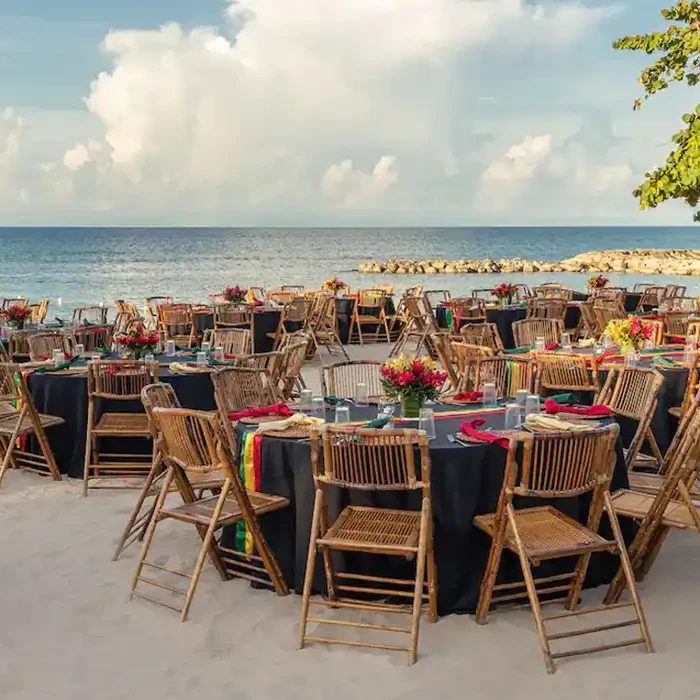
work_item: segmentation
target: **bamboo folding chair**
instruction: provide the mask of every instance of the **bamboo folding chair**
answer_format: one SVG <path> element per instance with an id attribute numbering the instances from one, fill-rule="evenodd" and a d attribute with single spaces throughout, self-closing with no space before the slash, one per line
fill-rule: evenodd
<path id="1" fill-rule="evenodd" d="M 618 302 L 624 307 L 625 295 L 625 289 L 618 287 L 604 287 L 593 289 L 590 295 L 590 299 L 596 303 L 602 300 Z"/>
<path id="2" fill-rule="evenodd" d="M 159 328 L 165 332 L 165 339 L 174 341 L 176 345 L 188 347 L 195 347 L 197 344 L 197 329 L 193 304 L 184 303 L 186 304 L 168 305 L 159 305 L 157 309 L 158 314 Z"/>
<path id="3" fill-rule="evenodd" d="M 629 367 L 611 367 L 602 389 L 595 403 L 605 405 L 613 411 L 614 415 L 637 421 L 637 429 L 629 447 L 624 450 L 627 468 L 631 471 L 635 466 L 660 466 L 664 460 L 651 428 L 651 424 L 658 405 L 658 395 L 664 382 L 664 377 L 657 370 Z M 646 441 L 652 450 L 652 455 L 645 455 L 640 452 Z"/>
<path id="4" fill-rule="evenodd" d="M 299 294 L 304 293 L 305 289 L 304 285 L 282 285 L 281 288 L 282 291 L 290 292 L 295 294 Z"/>
<path id="5" fill-rule="evenodd" d="M 305 331 L 313 305 L 313 300 L 301 297 L 295 297 L 284 305 L 280 317 L 276 331 L 267 334 L 267 337 L 273 339 L 273 350 L 278 350 L 284 336 L 288 334 L 300 331 Z"/>
<path id="6" fill-rule="evenodd" d="M 480 390 L 484 383 L 493 382 L 496 386 L 496 390 L 498 398 L 514 398 L 519 390 L 526 390 L 531 394 L 534 380 L 534 367 L 532 361 L 526 358 L 506 357 L 472 357 L 466 359 L 463 366 L 460 383 L 457 387 L 457 392 L 467 392 Z"/>
<path id="7" fill-rule="evenodd" d="M 527 284 L 514 284 L 515 290 L 515 298 L 520 301 L 528 299 L 532 296 L 532 292 L 530 288 Z"/>
<path id="8" fill-rule="evenodd" d="M 448 303 L 450 309 L 452 314 L 452 332 L 458 334 L 463 323 L 479 322 L 481 323 L 486 322 L 486 311 L 484 299 L 474 298 L 452 298 Z"/>
<path id="9" fill-rule="evenodd" d="M 640 311 L 645 311 L 647 307 L 658 307 L 662 299 L 664 291 L 663 287 L 656 285 L 651 285 L 643 289 L 639 302 L 636 309 Z"/>
<path id="10" fill-rule="evenodd" d="M 673 307 L 677 299 L 681 299 L 686 296 L 687 286 L 669 284 L 665 287 L 661 296 L 661 303 L 665 302 Z"/>
<path id="11" fill-rule="evenodd" d="M 123 313 L 131 315 L 135 319 L 139 319 L 139 312 L 136 304 L 127 302 L 123 300 L 115 300 L 115 307 L 117 314 Z"/>
<path id="12" fill-rule="evenodd" d="M 567 306 L 567 302 L 562 299 L 552 298 L 534 298 L 528 300 L 527 304 L 526 315 L 526 319 L 558 319 L 564 322 Z"/>
<path id="13" fill-rule="evenodd" d="M 680 311 L 674 311 L 663 314 L 664 332 L 664 342 L 673 342 L 674 338 L 682 338 L 684 342 L 688 333 L 688 328 L 691 317 L 690 312 Z"/>
<path id="14" fill-rule="evenodd" d="M 471 291 L 471 295 L 472 299 L 477 299 L 481 300 L 485 302 L 490 302 L 494 300 L 493 290 L 492 288 L 475 289 Z"/>
<path id="15" fill-rule="evenodd" d="M 390 352 L 390 357 L 400 354 L 411 339 L 416 342 L 415 353 L 419 354 L 422 347 L 427 344 L 428 335 L 439 333 L 439 329 L 430 303 L 426 296 L 421 297 L 404 297 L 408 318 L 408 322 Z"/>
<path id="16" fill-rule="evenodd" d="M 78 344 L 82 344 L 86 353 L 92 352 L 99 349 L 111 349 L 113 342 L 113 326 L 109 325 L 93 325 L 89 326 L 84 326 L 74 327 L 71 333 L 73 346 Z"/>
<path id="17" fill-rule="evenodd" d="M 88 325 L 105 325 L 107 322 L 107 317 L 108 309 L 106 306 L 94 305 L 89 305 L 75 309 L 72 316 L 72 323 L 75 327 L 83 324 Z"/>
<path id="18" fill-rule="evenodd" d="M 689 369 L 687 381 L 681 406 L 673 406 L 668 409 L 669 414 L 677 418 L 681 418 L 691 407 L 700 388 L 700 353 L 694 351 L 692 361 Z"/>
<path id="19" fill-rule="evenodd" d="M 462 342 L 453 341 L 449 343 L 450 351 L 450 359 L 455 369 L 455 373 L 458 381 L 452 385 L 456 388 L 462 385 L 462 380 L 466 369 L 467 363 L 476 358 L 489 357 L 495 356 L 493 350 L 487 346 L 473 345 Z"/>
<path id="20" fill-rule="evenodd" d="M 521 347 L 534 346 L 537 338 L 542 337 L 546 344 L 553 343 L 558 343 L 564 330 L 564 322 L 560 319 L 541 319 L 531 318 L 515 321 L 512 325 L 512 330 L 516 347 Z"/>
<path id="21" fill-rule="evenodd" d="M 36 325 L 43 324 L 46 318 L 50 301 L 47 299 L 43 299 L 34 304 L 30 305 L 31 313 L 30 322 Z"/>
<path id="22" fill-rule="evenodd" d="M 490 347 L 496 353 L 500 352 L 504 346 L 496 323 L 483 322 L 485 323 L 468 323 L 463 325 L 459 332 L 462 339 L 466 344 Z"/>
<path id="23" fill-rule="evenodd" d="M 15 306 L 25 307 L 29 306 L 29 302 L 27 298 L 19 297 L 13 298 L 4 298 L 2 304 L 2 310 L 4 311 L 9 309 L 10 307 Z"/>
<path id="24" fill-rule="evenodd" d="M 112 328 L 113 335 L 123 334 L 129 331 L 132 325 L 140 319 L 127 311 L 118 311 Z"/>
<path id="25" fill-rule="evenodd" d="M 299 336 L 294 336 L 290 334 L 284 337 L 287 342 L 280 345 L 281 359 L 281 369 L 279 377 L 279 390 L 282 400 L 287 401 L 291 399 L 295 388 L 300 391 L 306 387 L 302 374 L 302 367 L 307 354 L 307 349 L 309 342 L 305 337 Z"/>
<path id="26" fill-rule="evenodd" d="M 437 300 L 437 303 L 448 303 L 451 298 L 451 294 L 449 290 L 444 289 L 442 290 L 425 290 L 423 293 L 423 298 L 425 298 L 431 306 L 431 307 L 435 307 L 435 300 Z M 417 294 L 413 296 L 419 297 L 422 295 Z"/>
<path id="27" fill-rule="evenodd" d="M 582 336 L 588 338 L 592 338 L 596 340 L 602 335 L 602 329 L 599 324 L 595 313 L 593 301 L 586 301 L 579 304 L 580 314 L 579 332 L 581 332 Z"/>
<path id="28" fill-rule="evenodd" d="M 153 328 L 159 328 L 159 314 L 158 309 L 160 305 L 168 306 L 173 305 L 173 296 L 153 296 L 145 299 L 144 302 L 147 319 L 149 321 L 149 325 Z"/>
<path id="29" fill-rule="evenodd" d="M 163 458 L 161 447 L 161 431 L 153 408 L 181 408 L 179 401 L 171 385 L 163 383 L 147 385 L 142 391 L 142 401 L 148 417 L 149 425 L 156 447 L 151 468 L 135 505 L 130 514 L 113 556 L 113 561 L 117 560 L 123 551 L 136 541 L 143 541 L 149 523 L 155 509 L 156 500 L 167 471 Z M 190 481 L 193 488 L 200 495 L 206 490 L 216 493 L 223 486 L 224 477 L 219 471 L 215 472 L 190 475 Z M 171 491 L 176 490 L 175 485 L 170 486 Z"/>
<path id="30" fill-rule="evenodd" d="M 252 328 L 253 316 L 253 310 L 251 306 L 245 305 L 232 305 L 228 303 L 217 303 L 213 305 L 214 329 L 227 328 Z"/>
<path id="31" fill-rule="evenodd" d="M 8 353 L 10 360 L 14 362 L 18 360 L 18 358 L 29 358 L 30 353 L 29 348 L 28 338 L 39 331 L 32 330 L 21 329 L 14 329 L 10 331 L 8 342 Z"/>
<path id="32" fill-rule="evenodd" d="M 252 337 L 251 332 L 248 328 L 220 327 L 205 332 L 204 340 L 208 340 L 214 348 L 222 348 L 225 355 L 242 356 L 249 355 L 252 350 Z"/>
<path id="33" fill-rule="evenodd" d="M 155 454 L 155 443 L 150 460 L 146 455 L 129 453 L 125 454 L 100 452 L 101 439 L 113 439 L 144 438 L 153 441 L 146 413 L 102 411 L 97 401 L 140 401 L 143 387 L 158 382 L 158 363 L 154 361 L 101 360 L 88 362 L 88 410 L 83 485 L 83 495 L 87 497 L 89 488 L 141 488 L 152 464 Z"/>
<path id="34" fill-rule="evenodd" d="M 585 356 L 573 353 L 551 352 L 536 352 L 534 358 L 536 368 L 535 381 L 535 393 L 540 394 L 544 391 L 594 392 L 594 403 L 601 390 L 597 362 L 592 362 L 590 368 Z"/>
<path id="35" fill-rule="evenodd" d="M 329 354 L 333 355 L 335 350 L 339 350 L 348 361 L 349 357 L 341 342 L 337 330 L 336 311 L 336 299 L 332 294 L 320 293 L 315 296 L 315 304 L 312 310 L 306 330 L 311 337 L 312 342 L 310 346 L 314 354 L 319 351 L 321 346 L 325 346 Z"/>
<path id="36" fill-rule="evenodd" d="M 363 326 L 375 326 L 375 331 L 373 337 L 373 342 L 379 342 L 381 331 L 384 335 L 386 342 L 390 342 L 390 334 L 386 314 L 386 306 L 387 296 L 385 290 L 359 290 L 353 307 L 349 330 L 348 343 L 358 342 L 362 346 L 366 338 L 363 332 Z"/>
<path id="37" fill-rule="evenodd" d="M 266 369 L 245 367 L 222 367 L 211 373 L 216 405 L 222 417 L 252 407 L 265 407 L 277 403 L 281 400 L 278 387 L 270 371 Z"/>
<path id="38" fill-rule="evenodd" d="M 60 425 L 65 422 L 63 418 L 37 413 L 35 406 L 20 365 L 3 362 L 0 366 L 0 457 L 2 461 L 0 465 L 0 485 L 8 468 L 20 468 L 43 475 L 50 475 L 56 481 L 62 480 L 45 432 L 46 429 Z M 29 452 L 20 440 L 31 435 L 35 435 L 41 454 Z"/>
<path id="39" fill-rule="evenodd" d="M 427 437 L 423 431 L 354 429 L 327 426 L 311 430 L 313 478 L 316 490 L 302 601 L 299 648 L 310 642 L 341 644 L 408 652 L 410 665 L 416 661 L 421 611 L 426 603 L 431 622 L 437 621 L 437 577 L 433 547 L 432 501 L 430 487 L 430 460 Z M 421 511 L 412 511 L 362 506 L 346 506 L 334 522 L 330 524 L 323 486 L 365 491 L 420 491 L 422 495 Z M 415 578 L 411 579 L 388 578 L 336 570 L 331 551 L 349 552 L 402 557 L 416 560 Z M 359 641 L 353 642 L 307 634 L 308 622 L 399 633 L 410 634 L 409 646 Z M 381 625 L 309 616 L 310 605 L 366 611 L 405 613 L 411 615 L 411 625 L 406 627 Z M 320 549 L 327 582 L 327 600 L 310 600 L 317 553 Z M 364 599 L 364 593 L 406 599 L 406 604 Z M 416 471 L 414 448 L 417 444 L 420 456 L 420 476 Z"/>
<path id="40" fill-rule="evenodd" d="M 215 413 L 155 407 L 153 412 L 161 434 L 160 446 L 168 469 L 146 532 L 138 565 L 132 581 L 131 597 L 138 597 L 179 612 L 181 621 L 186 620 L 206 558 L 210 558 L 223 581 L 238 576 L 273 589 L 282 597 L 289 592 L 273 553 L 269 548 L 261 531 L 258 516 L 285 508 L 290 502 L 284 497 L 246 490 L 241 481 L 231 431 L 225 429 Z M 167 568 L 146 559 L 158 524 L 166 518 L 194 525 L 203 541 L 192 574 Z M 215 536 L 220 528 L 244 522 L 251 541 L 250 551 L 241 552 L 221 546 Z M 191 480 L 191 475 L 210 475 L 215 472 L 223 476 L 220 492 L 210 497 L 197 499 L 194 493 L 196 486 Z M 174 575 L 189 582 L 186 590 L 143 575 L 144 568 Z M 182 607 L 141 592 L 139 583 L 168 591 L 180 602 L 184 596 Z M 174 482 L 185 501 L 182 505 L 170 507 L 165 505 L 166 496 Z"/>
<path id="41" fill-rule="evenodd" d="M 654 651 L 636 587 L 630 561 L 609 493 L 619 427 L 615 424 L 588 431 L 532 434 L 520 433 L 510 440 L 504 481 L 496 513 L 476 516 L 473 523 L 492 538 L 490 554 L 482 583 L 476 618 L 479 624 L 486 624 L 491 602 L 528 600 L 532 610 L 548 674 L 555 671 L 554 659 L 643 643 L 648 654 Z M 564 632 L 549 633 L 547 623 L 580 615 L 606 612 L 610 607 L 577 608 L 590 558 L 593 552 L 619 553 L 623 574 L 630 589 L 633 602 L 620 604 L 614 607 L 632 607 L 635 612 L 634 619 Z M 638 624 L 642 636 L 594 646 L 553 653 L 549 642 L 590 633 L 597 633 Z M 586 525 L 576 522 L 551 505 L 514 509 L 514 498 L 543 499 L 573 498 L 591 492 L 591 504 Z M 524 581 L 497 584 L 497 576 L 504 548 L 518 555 Z M 574 570 L 563 574 L 534 578 L 532 568 L 545 560 L 578 557 Z M 614 539 L 605 539 L 598 532 L 603 511 L 607 511 Z M 541 604 L 564 603 L 566 611 L 546 616 L 542 616 Z M 563 594 L 540 602 L 542 594 Z"/>
<path id="42" fill-rule="evenodd" d="M 380 371 L 383 363 L 376 361 L 346 361 L 319 368 L 322 391 L 326 396 L 331 395 L 341 399 L 354 399 L 356 395 L 356 388 L 358 383 L 363 383 L 367 388 L 367 393 L 369 397 L 377 398 L 385 396 L 385 391 L 382 385 Z"/>
<path id="43" fill-rule="evenodd" d="M 61 332 L 51 332 L 47 333 L 39 333 L 31 334 L 27 339 L 29 350 L 30 359 L 33 363 L 52 359 L 54 350 L 58 350 L 67 355 L 71 355 L 73 351 L 73 347 L 67 335 Z"/>
<path id="44" fill-rule="evenodd" d="M 640 524 L 629 550 L 631 565 L 637 580 L 643 580 L 655 562 L 662 545 L 671 529 L 696 529 L 700 534 L 700 514 L 696 498 L 700 495 L 696 486 L 700 461 L 700 411 L 698 407 L 700 400 L 696 398 L 691 409 L 684 417 L 672 445 L 667 452 L 660 474 L 637 475 L 635 480 L 631 480 L 630 489 L 622 489 L 612 495 L 612 504 L 616 513 L 633 519 Z M 618 572 L 610 584 L 605 599 L 606 604 L 617 604 L 626 584 L 625 577 Z"/>
<path id="45" fill-rule="evenodd" d="M 290 291 L 284 291 L 280 289 L 278 290 L 270 290 L 266 292 L 265 299 L 273 301 L 279 304 L 287 304 L 292 301 L 300 295 Z"/>

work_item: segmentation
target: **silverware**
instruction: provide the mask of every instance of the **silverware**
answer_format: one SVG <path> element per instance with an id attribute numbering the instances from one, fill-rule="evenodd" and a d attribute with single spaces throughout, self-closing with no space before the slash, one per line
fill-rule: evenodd
<path id="1" fill-rule="evenodd" d="M 451 434 L 447 434 L 447 439 L 450 444 L 452 444 L 456 443 L 464 447 L 468 447 L 467 443 L 464 442 L 455 437 L 457 436 L 452 434 Z"/>

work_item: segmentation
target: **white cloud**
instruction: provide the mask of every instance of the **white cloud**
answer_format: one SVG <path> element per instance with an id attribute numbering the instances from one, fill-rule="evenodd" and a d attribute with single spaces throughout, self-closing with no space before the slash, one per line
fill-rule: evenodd
<path id="1" fill-rule="evenodd" d="M 581 167 L 577 168 L 575 173 L 576 181 L 593 192 L 600 193 L 608 191 L 612 188 L 616 188 L 628 185 L 632 182 L 633 176 L 633 171 L 628 163 L 618 164 L 604 165 L 596 167 Z"/>
<path id="2" fill-rule="evenodd" d="M 504 157 L 491 163 L 482 174 L 482 181 L 487 184 L 494 184 L 531 179 L 536 170 L 546 159 L 552 151 L 552 138 L 550 133 L 533 137 L 528 136 L 521 142 L 510 147 Z"/>
<path id="3" fill-rule="evenodd" d="M 323 176 L 321 183 L 322 192 L 327 196 L 341 201 L 344 205 L 349 207 L 368 202 L 377 202 L 398 179 L 398 173 L 396 169 L 396 157 L 385 155 L 380 158 L 369 175 L 358 169 L 354 169 L 352 161 L 348 159 L 329 167 Z"/>

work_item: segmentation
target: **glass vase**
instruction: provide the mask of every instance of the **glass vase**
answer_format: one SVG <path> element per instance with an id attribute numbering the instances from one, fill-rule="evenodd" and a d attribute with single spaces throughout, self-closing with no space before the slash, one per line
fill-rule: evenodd
<path id="1" fill-rule="evenodd" d="M 401 397 L 402 415 L 404 418 L 417 419 L 419 415 L 423 402 L 422 399 L 414 395 L 407 395 Z"/>

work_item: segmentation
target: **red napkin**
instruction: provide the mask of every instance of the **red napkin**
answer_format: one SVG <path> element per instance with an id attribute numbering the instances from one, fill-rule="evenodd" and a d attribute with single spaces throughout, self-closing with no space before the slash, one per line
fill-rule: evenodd
<path id="1" fill-rule="evenodd" d="M 479 418 L 470 421 L 464 421 L 460 423 L 459 430 L 463 434 L 489 444 L 496 444 L 507 449 L 509 446 L 509 439 L 498 436 L 490 432 L 477 429 L 486 423 L 485 419 Z"/>
<path id="2" fill-rule="evenodd" d="M 545 350 L 550 351 L 550 350 L 554 350 L 559 348 L 559 343 L 557 342 L 550 342 L 552 343 L 547 343 L 545 346 Z"/>
<path id="3" fill-rule="evenodd" d="M 457 393 L 454 397 L 455 400 L 462 401 L 477 401 L 483 397 L 483 391 L 473 391 L 471 392 L 463 392 Z"/>
<path id="4" fill-rule="evenodd" d="M 546 414 L 556 414 L 561 412 L 579 415 L 592 416 L 609 416 L 613 413 L 608 406 L 602 405 L 595 405 L 588 407 L 578 407 L 561 405 L 551 399 L 547 399 L 544 403 Z"/>
<path id="5" fill-rule="evenodd" d="M 50 360 L 54 358 L 51 356 L 46 355 L 42 355 L 38 357 L 39 361 L 41 361 Z M 64 352 L 64 360 L 67 361 L 73 359 L 71 354 L 69 353 Z"/>
<path id="6" fill-rule="evenodd" d="M 597 363 L 601 363 L 605 360 L 618 354 L 618 350 L 614 348 L 609 348 L 600 355 L 595 358 Z"/>
<path id="7" fill-rule="evenodd" d="M 257 408 L 251 408 L 229 414 L 229 419 L 234 421 L 244 417 L 258 417 L 271 415 L 274 416 L 288 417 L 293 415 L 293 411 L 284 403 L 279 403 L 267 407 Z"/>
<path id="8" fill-rule="evenodd" d="M 679 336 L 669 336 L 669 341 L 674 344 L 686 344 L 687 340 L 686 338 Z"/>

